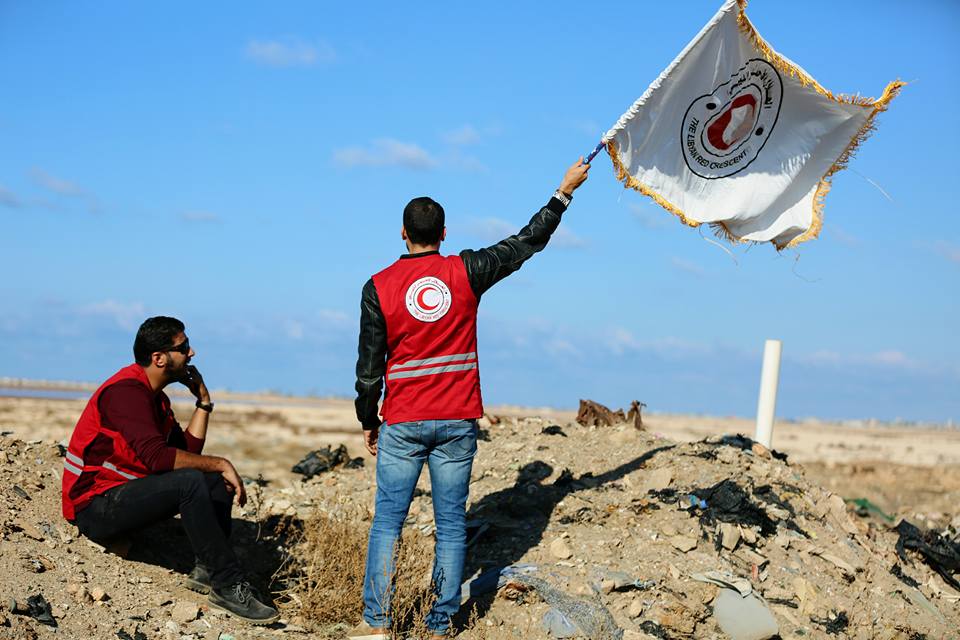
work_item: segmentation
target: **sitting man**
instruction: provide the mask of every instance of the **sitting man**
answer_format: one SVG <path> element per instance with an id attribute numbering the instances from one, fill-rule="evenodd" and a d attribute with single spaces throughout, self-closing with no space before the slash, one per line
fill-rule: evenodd
<path id="1" fill-rule="evenodd" d="M 245 578 L 241 566 L 228 543 L 233 498 L 242 506 L 246 500 L 244 485 L 232 463 L 224 458 L 201 454 L 213 404 L 200 372 L 189 362 L 194 355 L 180 320 L 162 316 L 147 319 L 139 328 L 134 343 L 135 364 L 124 367 L 105 382 L 91 397 L 73 432 L 65 458 L 62 485 L 63 517 L 76 524 L 82 534 L 101 543 L 179 514 L 197 561 L 186 583 L 189 588 L 209 595 L 210 604 L 256 624 L 268 624 L 280 616 L 274 608 L 267 606 Z M 176 421 L 164 388 L 175 381 L 185 385 L 197 399 L 196 408 L 185 432 Z"/>

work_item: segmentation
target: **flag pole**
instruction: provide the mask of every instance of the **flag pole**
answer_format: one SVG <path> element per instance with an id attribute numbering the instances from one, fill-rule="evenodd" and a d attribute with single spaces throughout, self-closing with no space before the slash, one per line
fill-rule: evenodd
<path id="1" fill-rule="evenodd" d="M 601 141 L 585 159 L 583 164 L 589 164 L 593 159 L 605 146 L 605 142 Z"/>

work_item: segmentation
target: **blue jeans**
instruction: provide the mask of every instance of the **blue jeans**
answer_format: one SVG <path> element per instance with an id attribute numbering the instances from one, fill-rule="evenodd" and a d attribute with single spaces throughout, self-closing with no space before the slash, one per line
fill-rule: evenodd
<path id="1" fill-rule="evenodd" d="M 436 538 L 433 582 L 437 598 L 426 620 L 431 632 L 442 633 L 449 629 L 451 616 L 459 610 L 462 575 L 466 549 L 465 511 L 473 460 L 477 450 L 477 420 L 429 420 L 385 425 L 380 430 L 376 463 L 377 488 L 375 514 L 370 532 L 364 583 L 364 618 L 372 627 L 390 628 L 390 604 L 396 547 L 424 462 L 429 465 L 436 530 Z"/>

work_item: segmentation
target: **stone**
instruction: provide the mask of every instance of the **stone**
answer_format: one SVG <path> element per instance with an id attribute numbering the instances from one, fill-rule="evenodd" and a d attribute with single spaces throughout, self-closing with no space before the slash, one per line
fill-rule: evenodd
<path id="1" fill-rule="evenodd" d="M 719 525 L 720 531 L 722 547 L 731 551 L 735 549 L 741 538 L 741 533 L 739 527 L 736 525 L 728 523 L 722 523 Z"/>
<path id="2" fill-rule="evenodd" d="M 90 593 L 86 587 L 82 585 L 78 585 L 76 589 L 73 593 L 74 600 L 79 603 L 83 604 L 93 602 L 93 598 Z"/>
<path id="3" fill-rule="evenodd" d="M 752 546 L 756 544 L 757 540 L 757 534 L 755 530 L 751 527 L 739 527 L 740 531 L 741 537 L 745 543 Z"/>
<path id="4" fill-rule="evenodd" d="M 553 557 L 562 560 L 566 560 L 572 557 L 573 553 L 566 541 L 562 539 L 555 539 L 550 545 L 550 552 Z"/>
<path id="5" fill-rule="evenodd" d="M 196 619 L 199 613 L 199 608 L 197 604 L 189 601 L 182 600 L 176 602 L 171 611 L 171 616 L 174 621 L 181 624 L 185 624 Z"/>
<path id="6" fill-rule="evenodd" d="M 769 459 L 772 457 L 770 449 L 758 442 L 754 442 L 751 448 L 753 454 L 761 458 Z"/>
<path id="7" fill-rule="evenodd" d="M 738 592 L 731 589 L 721 589 L 713 605 L 713 614 L 719 627 L 733 640 L 767 640 L 776 636 L 779 632 L 778 624 L 767 606 L 752 594 L 746 597 L 741 596 Z"/>
<path id="8" fill-rule="evenodd" d="M 106 592 L 102 587 L 97 586 L 90 590 L 90 594 L 93 600 L 98 602 L 108 600 L 109 596 Z"/>
<path id="9" fill-rule="evenodd" d="M 636 618 L 640 616 L 643 612 L 645 607 L 642 599 L 638 597 L 632 600 L 627 610 L 628 616 L 632 618 Z"/>
<path id="10" fill-rule="evenodd" d="M 687 535 L 678 535 L 669 539 L 672 546 L 682 552 L 686 553 L 696 548 L 698 544 L 698 540 L 695 536 Z"/>
<path id="11" fill-rule="evenodd" d="M 659 490 L 669 487 L 673 479 L 673 472 L 671 468 L 667 467 L 661 467 L 647 474 L 642 485 L 644 494 L 649 490 Z"/>

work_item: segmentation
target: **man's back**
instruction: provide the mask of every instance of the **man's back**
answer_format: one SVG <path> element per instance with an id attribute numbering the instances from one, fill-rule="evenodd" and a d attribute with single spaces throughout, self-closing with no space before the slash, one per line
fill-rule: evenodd
<path id="1" fill-rule="evenodd" d="M 459 256 L 444 257 L 434 252 L 405 256 L 372 277 L 386 330 L 387 355 L 386 383 L 389 390 L 382 409 L 384 419 L 391 423 L 431 419 L 469 419 L 483 414 L 477 357 L 476 328 L 477 299 L 471 287 L 463 261 Z"/>

